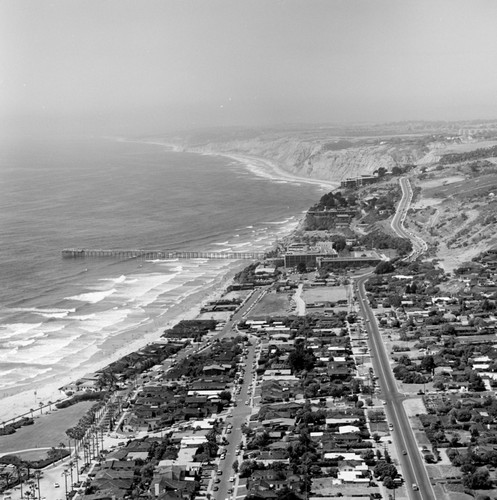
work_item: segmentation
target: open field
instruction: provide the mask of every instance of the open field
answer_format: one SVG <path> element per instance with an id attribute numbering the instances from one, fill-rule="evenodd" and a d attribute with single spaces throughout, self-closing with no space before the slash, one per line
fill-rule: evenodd
<path id="1" fill-rule="evenodd" d="M 84 414 L 95 402 L 93 401 L 85 401 L 55 412 L 35 418 L 35 424 L 30 426 L 23 427 L 13 434 L 5 436 L 0 436 L 0 454 L 14 451 L 38 448 L 57 446 L 62 442 L 68 445 L 68 439 L 65 433 L 67 429 L 75 425 Z"/>
<path id="2" fill-rule="evenodd" d="M 488 191 L 497 189 L 497 174 L 486 174 L 473 179 L 466 179 L 462 181 L 455 182 L 444 185 L 435 186 L 423 189 L 423 198 L 435 198 L 464 197 L 472 196 L 480 194 L 485 195 Z M 443 183 L 445 179 L 441 178 L 440 181 Z"/>
<path id="3" fill-rule="evenodd" d="M 416 180 L 416 184 L 418 184 L 422 189 L 437 188 L 458 182 L 464 181 L 465 177 L 458 175 L 449 176 L 445 177 L 421 181 Z"/>
<path id="4" fill-rule="evenodd" d="M 288 314 L 290 310 L 294 307 L 294 303 L 291 299 L 294 293 L 293 291 L 290 293 L 267 293 L 262 299 L 254 308 L 249 315 L 249 317 L 279 316 Z"/>
<path id="5" fill-rule="evenodd" d="M 208 320 L 212 319 L 221 322 L 226 322 L 231 314 L 231 312 L 227 311 L 207 311 L 209 312 L 204 312 L 199 314 L 196 319 L 204 320 Z"/>
<path id="6" fill-rule="evenodd" d="M 472 143 L 453 144 L 449 145 L 443 152 L 442 154 L 463 153 L 470 152 L 475 150 L 493 147 L 497 145 L 497 141 L 493 140 L 486 140 L 488 141 L 470 142 Z"/>
<path id="7" fill-rule="evenodd" d="M 338 300 L 347 300 L 347 289 L 343 286 L 325 286 L 327 287 L 304 288 L 302 295 L 303 300 L 308 304 L 318 302 L 326 301 L 335 302 Z"/>
<path id="8" fill-rule="evenodd" d="M 47 456 L 48 448 L 38 448 L 40 449 L 35 449 L 17 453 L 15 454 L 23 460 L 33 461 L 45 459 Z"/>

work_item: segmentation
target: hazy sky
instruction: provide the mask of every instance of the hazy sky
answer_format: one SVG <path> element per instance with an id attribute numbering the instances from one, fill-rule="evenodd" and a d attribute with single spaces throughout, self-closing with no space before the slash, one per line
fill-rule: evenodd
<path id="1" fill-rule="evenodd" d="M 262 125 L 295 122 L 374 121 L 424 119 L 497 118 L 497 0 L 105 0 L 0 0 L 0 131 L 67 130 L 114 133 L 154 133 L 182 127 L 214 125 Z"/>

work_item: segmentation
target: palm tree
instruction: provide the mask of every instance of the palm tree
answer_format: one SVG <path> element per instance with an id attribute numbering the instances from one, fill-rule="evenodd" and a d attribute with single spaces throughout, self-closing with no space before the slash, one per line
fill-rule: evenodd
<path id="1" fill-rule="evenodd" d="M 76 475 L 77 483 L 79 483 L 79 459 L 81 458 L 76 452 L 74 456 L 75 460 L 76 460 L 75 465 Z"/>

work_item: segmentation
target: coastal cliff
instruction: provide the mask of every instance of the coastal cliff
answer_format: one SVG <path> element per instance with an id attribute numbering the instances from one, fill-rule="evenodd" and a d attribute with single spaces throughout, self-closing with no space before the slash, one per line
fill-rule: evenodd
<path id="1" fill-rule="evenodd" d="M 293 176 L 319 180 L 337 182 L 349 177 L 372 174 L 382 168 L 389 172 L 396 166 L 400 167 L 410 164 L 415 164 L 430 152 L 429 144 L 432 139 L 411 136 L 379 138 L 361 137 L 345 138 L 341 136 L 328 135 L 320 131 L 313 133 L 302 134 L 278 132 L 248 132 L 244 134 L 221 136 L 214 134 L 193 134 L 168 138 L 167 143 L 177 150 L 211 154 L 220 154 L 256 157 L 272 162 Z"/>

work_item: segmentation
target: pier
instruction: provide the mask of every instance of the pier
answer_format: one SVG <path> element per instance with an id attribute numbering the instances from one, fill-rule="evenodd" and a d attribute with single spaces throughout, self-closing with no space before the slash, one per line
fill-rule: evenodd
<path id="1" fill-rule="evenodd" d="M 194 251 L 155 251 L 135 249 L 79 249 L 74 248 L 70 249 L 62 249 L 62 258 L 113 258 L 122 260 L 139 258 L 143 259 L 152 260 L 181 259 L 222 259 L 245 260 L 263 260 L 267 255 L 263 252 L 216 252 Z"/>

